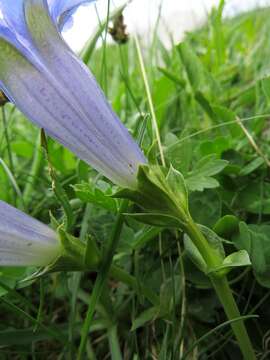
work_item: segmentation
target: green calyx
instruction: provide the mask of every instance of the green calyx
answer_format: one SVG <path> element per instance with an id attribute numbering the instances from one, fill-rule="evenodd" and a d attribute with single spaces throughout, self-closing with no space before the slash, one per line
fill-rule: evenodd
<path id="1" fill-rule="evenodd" d="M 97 270 L 100 260 L 99 253 L 95 243 L 91 237 L 88 237 L 86 243 L 81 242 L 80 240 L 72 236 L 65 231 L 60 227 L 58 231 L 59 238 L 62 246 L 62 253 L 50 267 L 52 268 L 52 271 L 78 271 L 93 270 Z"/>
<path id="2" fill-rule="evenodd" d="M 100 257 L 98 249 L 95 243 L 91 237 L 88 237 L 86 243 L 83 242 L 69 234 L 60 226 L 57 230 L 59 238 L 61 245 L 61 252 L 59 256 L 51 263 L 46 266 L 46 267 L 39 270 L 23 281 L 31 281 L 35 279 L 51 273 L 63 271 L 98 271 L 100 264 Z"/>
<path id="3" fill-rule="evenodd" d="M 137 178 L 137 186 L 135 190 L 127 189 L 121 190 L 114 195 L 114 197 L 128 199 L 139 205 L 143 212 L 128 215 L 142 222 L 153 225 L 158 226 L 174 227 L 177 228 L 186 226 L 189 217 L 188 204 L 188 196 L 187 191 L 183 177 L 180 173 L 171 166 L 169 169 L 155 165 L 141 165 L 139 168 Z"/>

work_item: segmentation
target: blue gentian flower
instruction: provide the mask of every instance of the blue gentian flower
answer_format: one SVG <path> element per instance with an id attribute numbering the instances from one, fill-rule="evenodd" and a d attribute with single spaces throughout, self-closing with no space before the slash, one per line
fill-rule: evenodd
<path id="1" fill-rule="evenodd" d="M 85 161 L 115 183 L 125 187 L 135 187 L 138 166 L 146 161 L 141 151 L 112 109 L 89 69 L 77 58 L 64 41 L 61 35 L 61 30 L 77 7 L 83 3 L 92 2 L 89 0 L 0 0 L 0 87 L 14 104 L 34 123 L 45 130 L 50 136 L 58 141 L 75 153 L 79 158 Z"/>
<path id="2" fill-rule="evenodd" d="M 0 200 L 0 266 L 45 266 L 56 260 L 61 253 L 61 244 L 56 233 L 52 229 L 31 217 Z"/>

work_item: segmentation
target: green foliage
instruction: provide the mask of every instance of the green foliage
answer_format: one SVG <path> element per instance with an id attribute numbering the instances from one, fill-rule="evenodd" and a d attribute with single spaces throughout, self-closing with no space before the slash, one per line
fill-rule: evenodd
<path id="1" fill-rule="evenodd" d="M 269 34 L 270 29 L 269 10 L 257 11 L 226 20 L 222 20 L 223 2 L 212 12 L 203 28 L 187 34 L 184 41 L 167 50 L 155 35 L 152 46 L 143 52 L 149 83 L 157 118 L 166 164 L 170 171 L 151 172 L 147 167 L 140 169 L 140 180 L 148 189 L 148 198 L 143 198 L 141 193 L 121 190 L 120 194 L 140 205 L 130 204 L 123 215 L 119 233 L 119 243 L 113 258 L 113 267 L 96 309 L 95 317 L 87 337 L 87 359 L 119 359 L 119 353 L 126 359 L 192 359 L 240 359 L 240 354 L 227 329 L 221 323 L 225 322 L 224 314 L 206 275 L 210 272 L 227 273 L 242 313 L 260 315 L 260 319 L 252 318 L 246 322 L 252 331 L 252 339 L 259 357 L 267 358 L 267 333 L 269 326 L 270 248 L 269 105 L 270 93 L 269 70 L 270 49 Z M 39 131 L 16 110 L 12 104 L 7 104 L 0 117 L 0 198 L 23 210 L 45 223 L 62 224 L 69 228 L 70 244 L 79 238 L 88 260 L 96 254 L 102 258 L 107 252 L 112 230 L 118 220 L 119 200 L 111 196 L 120 190 L 56 142 L 47 139 L 47 157 L 40 146 Z M 82 326 L 97 275 L 95 271 L 84 273 L 54 273 L 33 281 L 33 275 L 38 269 L 0 268 L 0 333 L 1 359 L 76 358 Z M 100 49 L 96 47 L 101 30 L 83 53 L 84 58 L 104 89 L 115 110 L 154 164 L 160 164 L 160 156 L 152 130 L 150 112 L 132 34 L 128 43 L 122 46 L 108 44 Z M 189 212 L 222 258 L 222 265 L 209 270 L 193 244 L 179 229 L 179 208 Z M 153 214 L 154 209 L 163 209 L 162 213 Z M 32 277 L 31 283 L 21 280 Z M 241 120 L 242 128 L 236 120 L 236 116 Z M 199 271 L 194 263 L 204 272 Z"/>

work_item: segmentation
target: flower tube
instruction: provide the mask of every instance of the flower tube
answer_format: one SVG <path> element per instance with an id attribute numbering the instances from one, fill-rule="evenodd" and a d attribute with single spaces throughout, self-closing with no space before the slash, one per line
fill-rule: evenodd
<path id="1" fill-rule="evenodd" d="M 80 61 L 63 40 L 60 32 L 64 25 L 70 18 L 70 14 L 80 5 L 92 1 L 64 0 L 0 0 L 0 87 L 8 97 L 32 122 L 45 129 L 47 133 L 115 183 L 122 186 L 133 188 L 137 185 L 136 175 L 139 165 L 146 162 L 141 151 L 112 109 L 89 69 Z"/>
<path id="2" fill-rule="evenodd" d="M 60 256 L 61 252 L 61 244 L 56 233 L 52 229 L 31 217 L 0 200 L 0 266 L 45 266 L 50 264 Z"/>

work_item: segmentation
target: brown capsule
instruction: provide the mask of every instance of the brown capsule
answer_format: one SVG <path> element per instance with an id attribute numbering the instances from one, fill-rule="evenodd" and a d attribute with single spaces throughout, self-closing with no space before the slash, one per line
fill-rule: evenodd
<path id="1" fill-rule="evenodd" d="M 109 28 L 108 31 L 112 37 L 114 41 L 118 43 L 119 44 L 123 44 L 127 43 L 129 39 L 129 35 L 126 30 L 127 26 L 124 23 L 124 17 L 122 13 L 116 17 L 113 22 L 113 27 Z"/>

